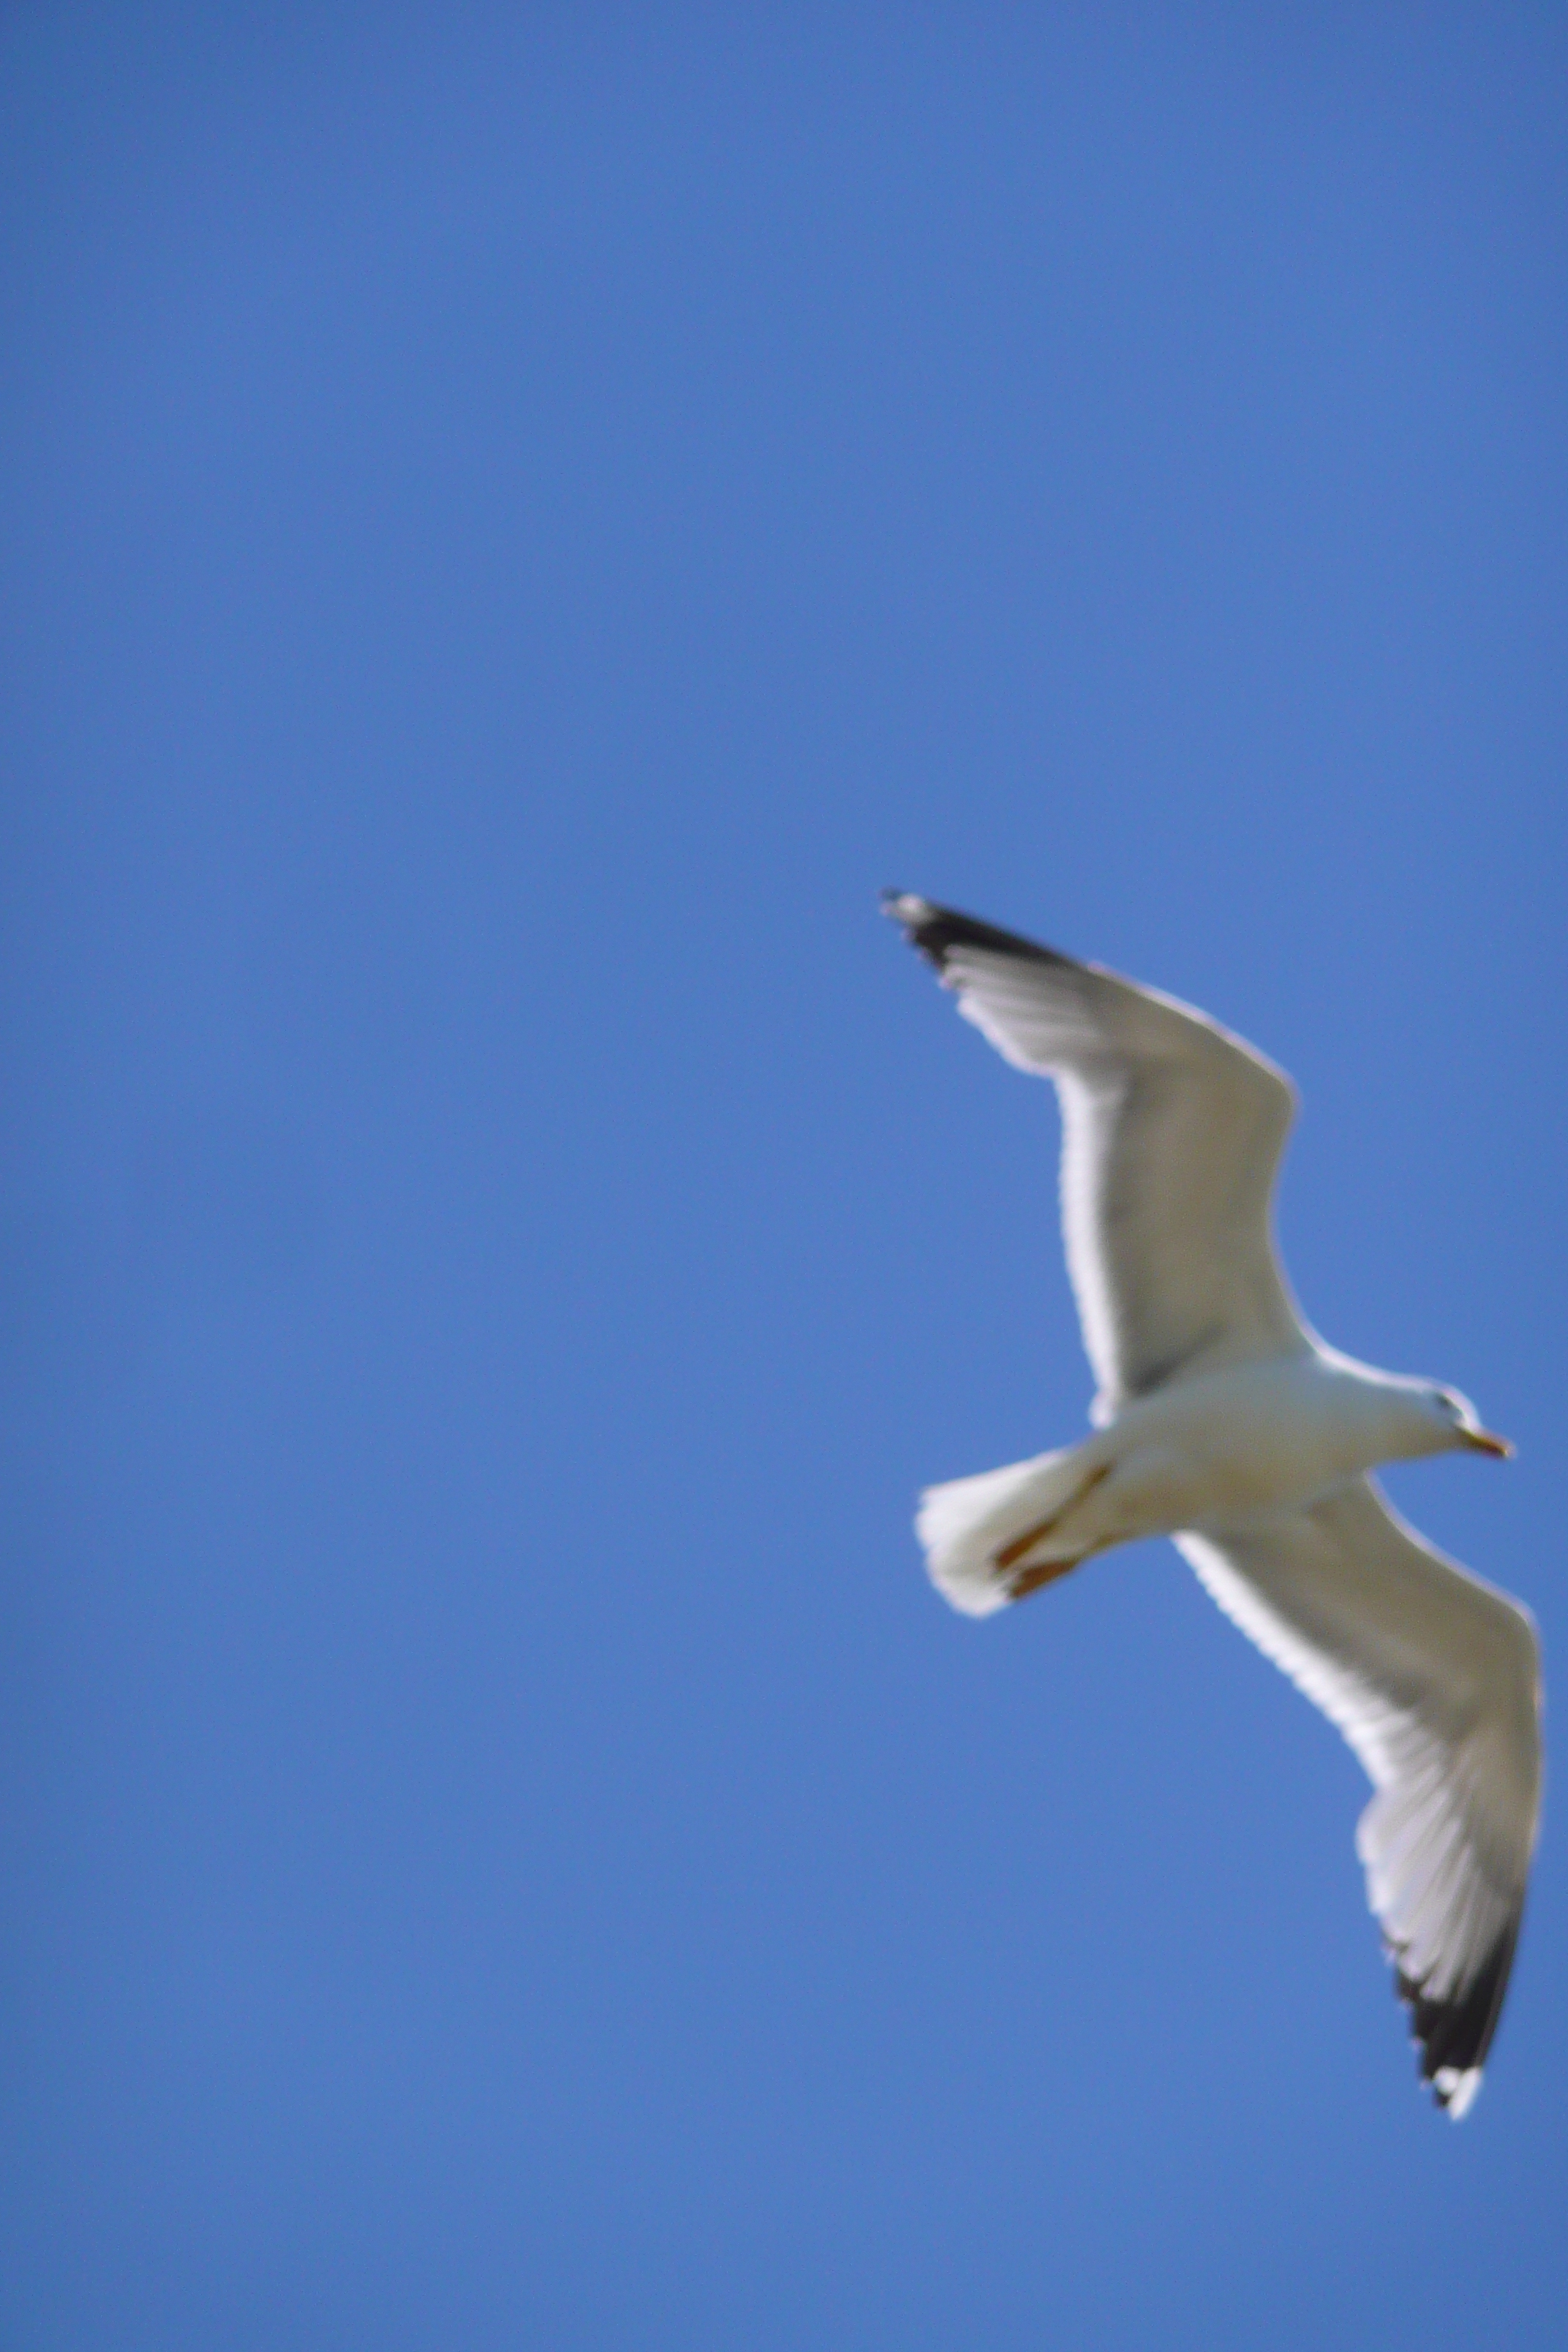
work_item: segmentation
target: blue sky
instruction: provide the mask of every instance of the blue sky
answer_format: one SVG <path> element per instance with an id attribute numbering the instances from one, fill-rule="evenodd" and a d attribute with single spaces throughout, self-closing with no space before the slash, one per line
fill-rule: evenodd
<path id="1" fill-rule="evenodd" d="M 1456 2130 L 1420 2098 L 1351 1845 L 1363 1783 L 1332 1733 L 1215 1612 L 1169 1546 L 1120 1553 L 997 1622 L 963 1623 L 926 1587 L 909 1526 L 915 1489 L 1074 1435 L 1090 1389 L 1055 1238 L 1052 1100 L 990 1056 L 875 912 L 879 885 L 921 889 L 1162 984 L 1254 1037 L 1304 1089 L 1280 1219 L 1296 1286 L 1336 1344 L 1464 1387 L 1520 1460 L 1429 1464 L 1389 1482 L 1424 1529 L 1536 1610 L 1552 1674 L 1568 1611 L 1562 1536 L 1565 26 L 1546 7 L 196 8 L 16 6 L 1 28 L 7 1108 L 4 1126 L 7 2015 L 1 2333 L 20 2352 L 692 2347 L 1559 2347 L 1563 2340 L 1564 1848 L 1551 1799 L 1514 1988 L 1480 2103 Z"/>

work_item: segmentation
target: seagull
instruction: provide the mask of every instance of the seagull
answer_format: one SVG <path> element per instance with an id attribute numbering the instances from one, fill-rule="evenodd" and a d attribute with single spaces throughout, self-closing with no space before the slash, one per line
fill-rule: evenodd
<path id="1" fill-rule="evenodd" d="M 1167 1533 L 1219 1606 L 1337 1727 L 1375 1790 L 1356 1831 L 1367 1886 L 1436 2103 L 1458 2120 L 1474 2101 L 1510 1977 L 1534 1843 L 1542 1774 L 1539 1647 L 1531 1617 L 1519 1603 L 1442 1556 L 1394 1512 L 1370 1474 L 1378 1464 L 1463 1450 L 1498 1457 L 1512 1453 L 1455 1389 L 1369 1368 L 1319 1339 L 1294 1305 L 1272 1242 L 1272 1185 L 1297 1099 L 1289 1078 L 1245 1041 L 1178 1000 L 918 897 L 889 890 L 882 905 L 957 997 L 959 1009 L 1014 1066 L 1054 1079 L 1062 1111 L 1061 1207 L 1068 1266 L 1098 1391 L 1084 1442 L 924 1491 L 916 1524 L 932 1580 L 956 1610 L 981 1618 L 1017 1601 L 1115 1544 Z"/>

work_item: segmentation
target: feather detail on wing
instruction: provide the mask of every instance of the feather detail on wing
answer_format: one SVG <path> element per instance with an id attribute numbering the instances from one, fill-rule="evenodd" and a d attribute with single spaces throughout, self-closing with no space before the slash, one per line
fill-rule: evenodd
<path id="1" fill-rule="evenodd" d="M 909 895 L 888 894 L 885 906 L 958 996 L 961 1010 L 1015 1066 L 1055 1079 L 1064 1116 L 1061 1196 L 1067 1256 L 1089 1355 L 1101 1387 L 1094 1418 L 1104 1423 L 1123 1403 L 1174 1380 L 1302 1347 L 1308 1341 L 1277 1263 L 1270 1230 L 1271 1190 L 1295 1103 L 1289 1081 L 1249 1046 L 1194 1010 L 1104 971 Z"/>
<path id="2" fill-rule="evenodd" d="M 1274 1515 L 1242 1527 L 1178 1534 L 1175 1540 L 1216 1602 L 1341 1729 L 1377 1790 L 1357 1830 L 1371 1905 L 1383 1927 L 1422 2053 L 1421 2071 L 1440 2104 L 1458 2118 L 1472 2101 L 1502 2003 L 1520 1925 L 1535 1832 L 1541 1777 L 1538 1646 L 1530 1617 L 1508 1598 L 1442 1558 L 1395 1515 L 1372 1480 L 1358 1478 L 1306 1509 Z"/>

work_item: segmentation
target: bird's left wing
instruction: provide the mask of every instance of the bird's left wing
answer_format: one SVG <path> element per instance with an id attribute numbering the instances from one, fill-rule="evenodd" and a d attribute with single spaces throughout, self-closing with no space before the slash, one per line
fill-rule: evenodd
<path id="1" fill-rule="evenodd" d="M 1541 1775 L 1538 1645 L 1531 1618 L 1513 1601 L 1446 1560 L 1397 1517 L 1371 1479 L 1355 1479 L 1308 1508 L 1270 1515 L 1241 1527 L 1183 1533 L 1174 1539 L 1215 1601 L 1340 1728 L 1377 1790 L 1356 1834 L 1372 1907 L 1382 1925 L 1422 2053 L 1421 2074 L 1453 2116 L 1462 2116 L 1474 2095 L 1503 2000 L 1520 1924 L 1536 1826 Z"/>

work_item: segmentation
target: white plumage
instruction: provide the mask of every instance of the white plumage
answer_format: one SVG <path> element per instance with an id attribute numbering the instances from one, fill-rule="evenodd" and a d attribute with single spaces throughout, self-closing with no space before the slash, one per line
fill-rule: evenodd
<path id="1" fill-rule="evenodd" d="M 1341 1729 L 1377 1790 L 1358 1828 L 1358 1849 L 1435 2095 L 1457 2118 L 1473 2100 L 1509 1978 L 1533 1846 L 1541 1776 L 1538 1651 L 1531 1618 L 1517 1603 L 1445 1559 L 1397 1517 L 1367 1474 L 1378 1463 L 1461 1448 L 1506 1454 L 1457 1392 L 1357 1364 L 1316 1339 L 1290 1299 L 1271 1240 L 1272 1186 L 1295 1104 L 1290 1082 L 1250 1046 L 1174 1000 L 917 898 L 889 893 L 886 907 L 958 995 L 960 1009 L 1015 1066 L 1054 1078 L 1063 1108 L 1062 1211 L 1068 1264 L 1099 1389 L 1088 1440 L 1034 1460 L 928 1490 L 916 1522 L 934 1582 L 965 1614 L 989 1615 L 1116 1542 L 1168 1532 L 1220 1606 Z"/>

